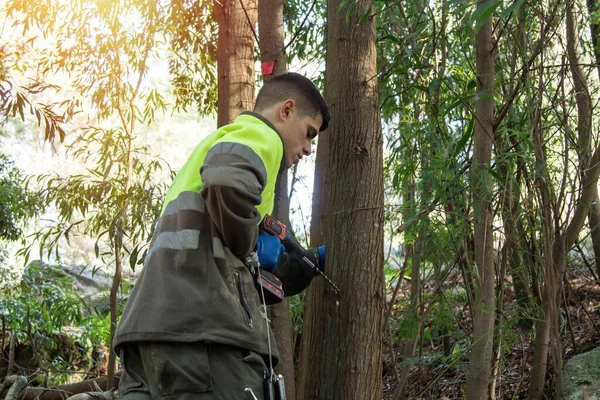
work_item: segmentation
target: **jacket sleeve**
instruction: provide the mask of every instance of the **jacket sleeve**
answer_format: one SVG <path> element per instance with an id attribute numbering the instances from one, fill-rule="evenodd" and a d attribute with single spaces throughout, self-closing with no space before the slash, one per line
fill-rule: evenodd
<path id="1" fill-rule="evenodd" d="M 240 258 L 246 257 L 255 247 L 258 234 L 258 227 L 261 217 L 256 207 L 261 203 L 261 195 L 266 183 L 266 169 L 260 157 L 249 147 L 239 143 L 221 142 L 214 145 L 207 154 L 200 171 L 203 183 L 201 195 L 205 202 L 214 226 L 218 231 L 224 243 L 234 255 Z"/>
<path id="2" fill-rule="evenodd" d="M 318 274 L 314 269 L 304 262 L 286 254 L 286 257 L 282 259 L 280 263 L 273 274 L 278 277 L 282 283 L 284 291 L 286 297 L 298 294 L 305 289 Z M 312 261 L 314 265 L 318 265 L 318 256 L 315 249 L 311 248 L 306 251 L 306 256 Z"/>

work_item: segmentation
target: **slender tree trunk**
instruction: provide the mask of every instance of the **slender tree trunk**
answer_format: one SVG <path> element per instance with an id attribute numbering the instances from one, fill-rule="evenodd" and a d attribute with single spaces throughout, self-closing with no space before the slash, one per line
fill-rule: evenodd
<path id="1" fill-rule="evenodd" d="M 214 10 L 219 27 L 217 55 L 218 91 L 218 114 L 217 123 L 219 127 L 231 122 L 243 111 L 252 110 L 254 102 L 254 54 L 255 44 L 254 29 L 257 19 L 257 5 L 256 0 L 214 0 Z"/>
<path id="2" fill-rule="evenodd" d="M 326 344 L 324 340 L 324 329 L 322 317 L 325 310 L 323 295 L 326 283 L 322 279 L 316 278 L 306 292 L 305 299 L 305 309 L 303 319 L 303 331 L 301 339 L 301 348 L 297 374 L 296 399 L 308 399 L 305 395 L 307 385 L 321 374 L 321 370 L 316 368 L 321 368 L 320 357 L 325 351 Z M 318 142 L 315 166 L 312 202 L 311 231 L 310 230 L 311 246 L 315 247 L 326 244 L 327 220 L 327 205 L 326 201 L 329 190 L 329 168 L 328 164 L 330 135 L 329 130 L 318 136 Z"/>
<path id="3" fill-rule="evenodd" d="M 552 227 L 553 216 L 552 197 L 551 190 L 543 146 L 544 140 L 541 119 L 543 84 L 543 70 L 539 70 L 537 105 L 532 131 L 536 169 L 535 181 L 541 204 L 542 235 L 542 242 L 543 256 L 537 259 L 541 265 L 544 272 L 544 281 L 541 294 L 541 305 L 535 327 L 534 356 L 528 398 L 532 400 L 542 398 L 544 389 L 548 358 L 548 354 L 551 344 L 552 319 L 556 316 L 556 305 L 554 295 L 556 282 L 554 269 L 555 261 L 553 255 L 553 242 L 560 239 L 554 236 L 554 231 Z M 543 49 L 540 56 L 542 66 L 544 61 L 544 52 Z M 543 27 L 540 27 L 541 35 L 543 41 L 544 33 Z"/>
<path id="4" fill-rule="evenodd" d="M 598 192 L 597 189 L 590 207 L 590 211 L 588 217 L 589 226 L 591 233 L 596 269 L 596 273 L 600 276 L 600 209 Z"/>
<path id="5" fill-rule="evenodd" d="M 110 293 L 110 337 L 111 343 L 107 371 L 107 384 L 109 388 L 115 387 L 116 357 L 112 344 L 117 327 L 118 307 L 118 293 L 122 279 L 123 238 L 128 230 L 128 217 L 130 204 L 129 195 L 133 178 L 133 165 L 134 153 L 133 142 L 138 120 L 137 103 L 145 73 L 140 72 L 129 98 L 125 97 L 126 89 L 120 86 L 118 90 L 117 109 L 123 129 L 127 138 L 127 157 L 124 188 L 125 200 L 118 216 L 112 243 L 115 256 L 115 272 Z M 155 21 L 151 21 L 147 27 L 149 34 L 140 69 L 144 71 L 154 38 L 153 33 L 155 29 Z"/>
<path id="6" fill-rule="evenodd" d="M 473 162 L 471 168 L 471 181 L 473 197 L 474 216 L 475 261 L 477 273 L 474 288 L 474 302 L 472 312 L 474 323 L 473 342 L 467 379 L 467 399 L 488 399 L 488 385 L 490 378 L 493 341 L 493 331 L 495 314 L 494 287 L 494 263 L 492 229 L 492 189 L 489 185 L 488 170 L 491 158 L 493 131 L 494 101 L 494 60 L 492 42 L 492 21 L 490 17 L 475 34 L 475 45 L 478 101 L 477 100 L 474 130 L 474 145 Z M 479 6 L 487 0 L 477 0 Z"/>
<path id="7" fill-rule="evenodd" d="M 517 165 L 515 169 L 510 162 L 507 158 L 502 167 L 501 175 L 506 177 L 507 183 L 506 193 L 503 210 L 503 218 L 506 234 L 506 240 L 505 244 L 508 248 L 509 256 L 509 271 L 512 278 L 513 287 L 520 311 L 519 325 L 527 329 L 531 328 L 532 321 L 530 317 L 533 305 L 532 291 L 530 288 L 530 284 L 528 263 L 523 259 L 521 246 L 525 245 L 527 241 L 521 240 L 523 236 L 516 219 L 519 212 L 519 201 L 521 190 L 521 180 L 524 169 L 523 156 L 517 155 Z M 521 62 L 522 57 L 520 53 L 526 49 L 527 43 L 525 35 L 525 8 L 521 7 L 518 17 L 518 24 L 516 32 L 516 38 L 513 44 L 510 66 L 510 76 L 514 77 L 509 84 L 511 93 L 517 83 L 513 80 L 517 77 L 516 68 Z M 523 148 L 522 142 L 514 135 L 506 135 L 509 137 L 501 137 L 502 142 L 500 146 L 505 154 L 511 146 L 515 149 Z M 508 120 L 508 129 L 512 124 L 512 119 Z M 516 172 L 516 177 L 513 181 L 514 169 Z"/>
<path id="8" fill-rule="evenodd" d="M 573 0 L 567 2 L 567 19 L 566 19 L 568 59 L 572 76 L 578 113 L 578 148 L 577 150 L 584 174 L 589 164 L 592 150 L 591 143 L 592 111 L 592 104 L 586 77 L 585 72 L 581 66 L 581 58 L 579 52 L 579 42 L 580 38 L 577 20 L 573 12 Z M 600 259 L 600 251 L 597 254 L 596 250 L 600 250 L 600 227 L 596 226 L 600 220 L 597 203 L 598 195 L 597 187 L 593 194 L 594 200 L 588 218 L 595 255 L 596 260 Z"/>
<path id="9" fill-rule="evenodd" d="M 595 196 L 592 202 L 589 217 L 589 222 L 593 244 L 597 276 L 600 276 L 600 206 L 597 190 Z M 594 55 L 599 79 L 600 79 L 600 50 L 598 40 L 600 36 L 600 24 L 598 23 L 596 18 L 592 18 L 592 13 L 598 11 L 597 0 L 587 0 L 588 11 Z"/>
<path id="10" fill-rule="evenodd" d="M 500 198 L 504 228 L 505 241 L 501 251 L 500 272 L 497 280 L 496 303 L 496 314 L 494 338 L 494 351 L 492 361 L 492 365 L 491 380 L 489 386 L 489 396 L 490 400 L 496 399 L 496 390 L 500 369 L 500 362 L 502 351 L 502 338 L 503 334 L 502 329 L 503 318 L 504 280 L 512 254 L 516 249 L 516 232 L 514 218 L 514 210 L 516 203 L 513 191 L 513 170 L 508 155 L 508 151 L 505 138 L 497 134 L 496 141 L 496 149 L 500 162 L 498 168 L 498 174 L 504 178 L 504 187 L 500 194 Z"/>
<path id="11" fill-rule="evenodd" d="M 569 226 L 566 237 L 558 234 L 552 247 L 552 258 L 546 256 L 547 264 L 546 284 L 544 294 L 548 297 L 544 299 L 543 308 L 544 314 L 540 329 L 550 330 L 549 337 L 555 378 L 554 399 L 562 399 L 563 394 L 563 355 L 558 316 L 559 311 L 558 307 L 560 296 L 566 251 L 574 242 L 572 232 L 577 219 L 574 217 Z M 578 51 L 579 41 L 577 21 L 573 13 L 573 2 L 568 0 L 566 10 L 567 47 L 569 62 L 575 89 L 575 94 L 578 112 L 578 152 L 580 160 L 580 174 L 582 181 L 586 181 L 586 176 L 590 174 L 591 144 L 590 140 L 591 134 L 592 108 L 585 73 L 579 64 L 580 60 Z M 535 375 L 532 374 L 532 384 L 535 378 L 537 392 L 532 394 L 530 398 L 541 394 L 542 371 L 534 369 Z M 591 187 L 584 189 L 591 200 L 598 197 L 596 183 Z M 542 208 L 546 210 L 545 214 L 550 215 L 551 203 L 542 197 Z M 546 182 L 541 182 L 540 187 L 543 196 L 547 195 Z M 593 227 L 594 216 L 588 211 L 587 215 Z M 540 368 L 545 373 L 545 363 L 540 363 Z M 540 351 L 544 351 L 544 343 L 539 343 Z M 551 231 L 552 227 L 547 223 L 546 230 Z M 545 332 L 542 336 L 547 341 Z M 537 357 L 543 357 L 538 352 Z M 550 246 L 546 252 L 550 253 Z M 581 229 L 579 225 L 577 232 Z"/>
<path id="12" fill-rule="evenodd" d="M 411 291 L 410 300 L 410 312 L 417 316 L 418 323 L 414 330 L 415 334 L 408 342 L 404 343 L 402 354 L 404 360 L 407 360 L 415 356 L 415 352 L 419 337 L 419 333 L 422 325 L 421 320 L 422 316 L 420 312 L 422 303 L 421 294 L 421 262 L 423 254 L 423 243 L 425 239 L 426 231 L 426 226 L 424 222 L 417 237 L 412 256 Z M 398 399 L 405 399 L 408 386 L 410 370 L 410 365 L 405 365 L 400 372 L 400 381 L 394 397 Z"/>
<path id="13" fill-rule="evenodd" d="M 376 35 L 374 18 L 371 13 L 372 0 L 359 0 L 350 4 L 342 0 L 332 0 L 327 3 L 327 54 L 326 89 L 332 116 L 329 131 L 329 185 L 327 199 L 327 237 L 328 253 L 326 271 L 341 289 L 339 293 L 319 282 L 314 302 L 306 304 L 312 319 L 310 330 L 305 326 L 301 364 L 305 378 L 298 397 L 304 400 L 319 399 L 382 399 L 381 363 L 383 294 L 383 183 L 382 138 L 379 118 L 376 59 Z"/>
<path id="14" fill-rule="evenodd" d="M 114 273 L 110 294 L 110 333 L 111 341 L 115 334 L 117 325 L 117 311 L 118 291 L 120 286 L 122 273 L 122 235 L 121 237 L 117 231 L 117 235 L 114 239 L 113 247 L 115 254 L 115 275 Z M 110 346 L 107 373 L 107 383 L 109 388 L 114 388 L 114 382 L 116 355 L 112 346 Z"/>
<path id="15" fill-rule="evenodd" d="M 266 81 L 287 70 L 284 47 L 283 16 L 283 0 L 258 0 L 259 46 L 264 80 Z M 295 385 L 293 335 L 289 309 L 289 302 L 286 297 L 283 302 L 269 307 L 269 316 L 276 341 L 278 345 L 280 361 L 275 371 L 284 376 L 287 400 L 295 400 Z M 284 170 L 277 178 L 275 194 L 275 202 L 273 214 L 291 228 L 289 217 L 288 178 L 288 171 Z"/>
<path id="16" fill-rule="evenodd" d="M 426 237 L 428 229 L 428 219 L 426 215 L 419 223 L 420 226 L 415 243 L 410 256 L 412 261 L 410 306 L 408 312 L 415 317 L 416 324 L 413 331 L 415 335 L 406 342 L 402 344 L 402 354 L 403 360 L 408 360 L 415 356 L 416 347 L 419 340 L 422 325 L 421 318 L 422 298 L 421 293 L 422 289 L 421 278 L 421 262 L 423 255 L 424 241 Z M 406 398 L 410 372 L 410 365 L 404 365 L 400 371 L 400 379 L 399 384 L 395 392 L 395 398 L 402 399 Z M 434 135 L 438 133 L 436 127 L 436 112 L 439 101 L 439 84 L 434 87 L 434 94 L 431 109 L 428 113 L 429 124 L 430 128 L 430 134 Z M 431 149 L 426 142 L 416 151 L 419 155 L 419 161 L 423 168 L 428 168 L 428 164 L 431 157 Z M 420 203 L 420 210 L 423 210 L 429 205 L 432 181 L 430 180 L 424 182 Z M 414 108 L 415 109 L 414 116 L 415 120 L 420 120 L 421 108 L 421 101 L 416 101 Z M 407 210 L 408 218 L 413 218 L 417 211 L 414 208 L 414 204 L 409 204 L 413 208 Z M 412 188 L 414 192 L 414 185 Z"/>

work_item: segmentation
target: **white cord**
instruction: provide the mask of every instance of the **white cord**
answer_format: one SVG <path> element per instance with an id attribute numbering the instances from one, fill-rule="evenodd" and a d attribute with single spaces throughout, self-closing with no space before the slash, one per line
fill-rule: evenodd
<path id="1" fill-rule="evenodd" d="M 251 397 L 252 395 L 253 400 L 258 400 L 256 396 L 254 394 L 251 388 L 245 388 L 245 392 L 250 392 Z"/>
<path id="2" fill-rule="evenodd" d="M 266 323 L 266 328 L 268 348 L 269 364 L 271 374 L 274 374 L 274 371 L 272 361 L 272 352 L 271 348 L 270 337 L 269 320 L 267 312 L 267 307 L 264 294 L 264 289 L 261 283 L 260 285 L 262 301 L 265 312 L 264 314 Z M 261 276 L 260 267 L 260 263 L 258 266 L 258 273 L 259 281 L 262 280 Z"/>

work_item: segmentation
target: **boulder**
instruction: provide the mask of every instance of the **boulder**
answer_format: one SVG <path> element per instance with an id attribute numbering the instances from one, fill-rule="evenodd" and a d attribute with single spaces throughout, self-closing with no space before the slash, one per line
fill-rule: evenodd
<path id="1" fill-rule="evenodd" d="M 590 351 L 574 356 L 566 363 L 564 371 L 564 398 L 567 400 L 578 400 L 582 399 L 591 400 L 600 400 L 600 347 Z"/>

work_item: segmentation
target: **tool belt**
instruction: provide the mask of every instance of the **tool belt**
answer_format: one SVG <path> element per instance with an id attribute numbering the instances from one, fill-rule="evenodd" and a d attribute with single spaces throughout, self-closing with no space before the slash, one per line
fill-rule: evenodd
<path id="1" fill-rule="evenodd" d="M 254 280 L 255 287 L 257 290 L 262 304 L 263 300 L 263 296 L 262 293 L 264 293 L 264 304 L 269 305 L 280 303 L 284 297 L 284 292 L 282 283 L 274 274 L 264 269 L 260 268 L 260 264 L 256 252 L 252 252 L 245 260 L 245 264 L 249 269 Z"/>

